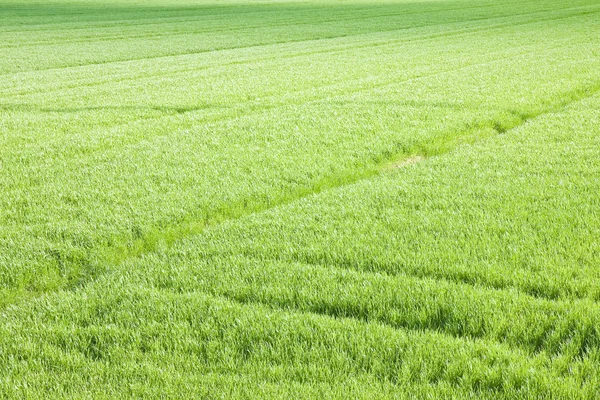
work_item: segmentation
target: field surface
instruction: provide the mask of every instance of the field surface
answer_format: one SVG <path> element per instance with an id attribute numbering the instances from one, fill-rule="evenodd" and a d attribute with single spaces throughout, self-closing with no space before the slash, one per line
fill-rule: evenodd
<path id="1" fill-rule="evenodd" d="M 90 0 L 0 1 L 0 398 L 304 398 L 308 399 L 465 398 L 595 399 L 600 397 L 600 2 L 596 0 L 364 0 L 332 1 Z"/>

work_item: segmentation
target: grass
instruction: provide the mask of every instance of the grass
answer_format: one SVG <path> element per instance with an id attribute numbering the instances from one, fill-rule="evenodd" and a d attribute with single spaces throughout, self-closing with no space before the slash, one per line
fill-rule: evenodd
<path id="1" fill-rule="evenodd" d="M 594 398 L 600 395 L 600 275 L 600 180 L 600 132 L 599 5 L 592 1 L 378 1 L 322 2 L 176 1 L 128 2 L 54 0 L 40 3 L 0 3 L 0 225 L 0 392 L 4 397 L 405 398 Z"/>

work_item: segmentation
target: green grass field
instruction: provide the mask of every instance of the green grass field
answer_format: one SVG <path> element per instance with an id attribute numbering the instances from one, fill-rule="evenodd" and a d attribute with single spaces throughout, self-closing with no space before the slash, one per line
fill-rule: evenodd
<path id="1" fill-rule="evenodd" d="M 0 398 L 274 398 L 291 399 L 467 398 L 594 399 L 600 397 L 600 3 L 596 0 L 306 0 L 81 0 L 0 1 Z"/>

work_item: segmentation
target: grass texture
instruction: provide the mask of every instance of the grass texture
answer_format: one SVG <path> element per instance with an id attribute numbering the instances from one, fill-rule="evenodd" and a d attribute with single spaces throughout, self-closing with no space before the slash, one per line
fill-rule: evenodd
<path id="1" fill-rule="evenodd" d="M 108 0 L 0 2 L 0 396 L 11 398 L 527 398 L 592 399 L 600 396 L 600 13 L 598 1 L 378 0 L 312 1 Z"/>

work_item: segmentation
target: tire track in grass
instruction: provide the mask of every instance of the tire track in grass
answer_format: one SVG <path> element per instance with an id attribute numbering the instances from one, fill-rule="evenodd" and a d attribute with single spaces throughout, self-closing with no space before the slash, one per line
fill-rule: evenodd
<path id="1" fill-rule="evenodd" d="M 418 156 L 421 162 L 430 157 L 446 154 L 464 143 L 471 143 L 495 135 L 503 134 L 522 125 L 535 118 L 562 110 L 572 104 L 593 96 L 600 91 L 600 82 L 594 86 L 573 92 L 558 102 L 536 112 L 519 116 L 511 121 L 491 121 L 486 125 L 478 126 L 467 131 L 456 132 L 441 138 L 438 137 L 426 142 L 407 147 L 402 143 L 398 149 L 393 149 L 388 157 L 370 169 L 359 171 L 337 177 L 332 177 L 292 193 L 280 195 L 268 201 L 261 201 L 253 203 L 244 200 L 238 203 L 228 205 L 226 209 L 218 209 L 213 212 L 208 212 L 204 219 L 185 221 L 177 225 L 162 228 L 149 233 L 140 239 L 109 249 L 102 249 L 100 259 L 102 264 L 107 265 L 121 264 L 127 260 L 133 259 L 154 251 L 160 247 L 169 247 L 175 242 L 186 237 L 200 233 L 207 228 L 228 221 L 240 219 L 246 216 L 256 214 L 331 190 L 354 184 L 389 171 L 391 165 L 396 165 Z M 70 285 L 77 288 L 85 283 L 88 279 L 83 279 Z"/>
<path id="2" fill-rule="evenodd" d="M 476 288 L 484 288 L 498 290 L 513 290 L 533 298 L 550 301 L 562 300 L 593 301 L 596 305 L 600 300 L 600 292 L 593 293 L 576 286 L 561 290 L 557 287 L 549 288 L 539 284 L 535 278 L 521 283 L 495 276 L 487 278 L 474 272 L 461 270 L 449 271 L 398 270 L 398 265 L 391 263 L 377 263 L 377 266 L 359 264 L 352 260 L 343 258 L 331 261 L 324 254 L 309 256 L 298 256 L 298 255 L 278 257 L 266 256 L 266 260 L 275 260 L 283 262 L 295 262 L 313 265 L 331 265 L 353 271 L 389 274 L 393 276 L 400 275 L 426 279 L 431 279 L 467 285 Z M 401 152 L 402 156 L 380 165 L 382 171 L 392 171 L 397 168 L 404 168 L 433 156 L 442 155 L 453 150 L 464 142 L 471 142 L 483 139 L 492 135 L 500 135 L 525 124 L 532 119 L 563 110 L 572 104 L 594 96 L 600 92 L 600 83 L 589 88 L 577 91 L 542 111 L 519 115 L 518 119 L 509 124 L 496 121 L 491 123 L 491 130 L 481 136 L 477 130 L 467 136 L 464 131 L 461 135 L 446 137 L 444 141 L 438 144 L 430 142 L 420 145 L 411 150 L 405 150 Z M 251 253 L 241 253 L 247 257 L 256 257 Z M 367 176 L 356 181 L 366 180 L 373 176 Z M 209 256 L 216 255 L 208 252 Z M 347 185 L 356 183 L 352 182 Z"/>
<path id="3" fill-rule="evenodd" d="M 122 244 L 112 247 L 92 250 L 86 259 L 85 266 L 77 267 L 78 274 L 68 279 L 65 284 L 51 289 L 53 291 L 63 288 L 76 289 L 108 273 L 117 266 L 125 262 L 173 245 L 177 241 L 189 236 L 199 234 L 206 229 L 228 221 L 236 220 L 251 215 L 256 214 L 331 190 L 356 183 L 390 171 L 390 166 L 417 156 L 423 161 L 430 157 L 443 155 L 464 143 L 471 143 L 493 135 L 502 134 L 526 123 L 533 118 L 559 111 L 571 104 L 592 96 L 600 91 L 600 82 L 593 86 L 565 95 L 561 100 L 535 112 L 518 116 L 511 121 L 492 121 L 465 131 L 456 132 L 421 143 L 417 143 L 408 147 L 403 143 L 396 149 L 391 150 L 380 163 L 367 170 L 355 171 L 349 174 L 331 177 L 291 193 L 283 193 L 270 199 L 252 203 L 245 200 L 209 211 L 204 219 L 184 221 L 172 226 L 168 226 L 150 231 L 135 241 L 114 241 Z M 13 304 L 25 299 L 39 296 L 49 291 L 45 290 L 36 292 L 23 289 L 11 289 L 5 292 L 10 296 L 3 305 Z M 545 298 L 541 293 L 529 293 L 531 295 Z"/>

